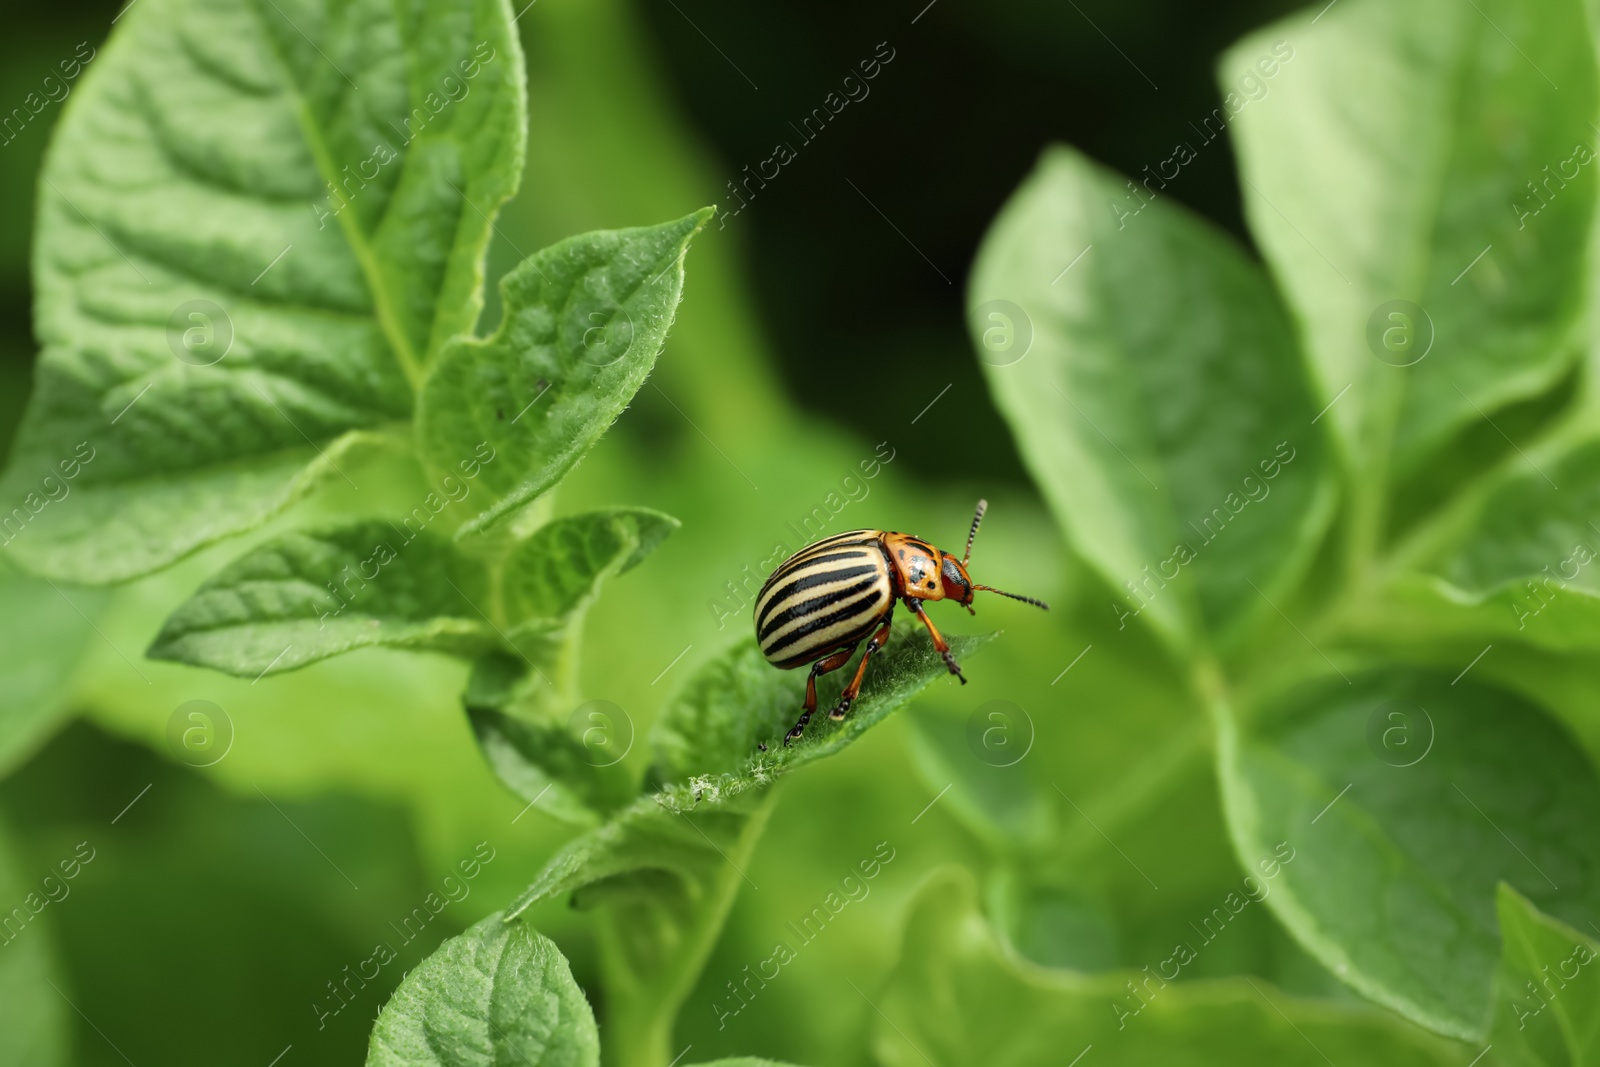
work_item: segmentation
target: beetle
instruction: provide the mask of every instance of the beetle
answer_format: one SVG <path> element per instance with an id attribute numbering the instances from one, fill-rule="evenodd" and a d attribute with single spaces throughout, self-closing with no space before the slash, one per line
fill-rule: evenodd
<path id="1" fill-rule="evenodd" d="M 761 651 L 771 665 L 787 670 L 810 664 L 802 715 L 783 740 L 786 747 L 801 735 L 817 707 L 816 678 L 845 666 L 867 635 L 867 649 L 829 718 L 843 720 L 858 695 L 869 660 L 888 642 L 895 605 L 902 603 L 922 622 L 951 674 L 967 684 L 949 646 L 927 614 L 922 602 L 950 598 L 976 614 L 971 606 L 976 591 L 989 591 L 1048 610 L 1047 603 L 972 582 L 967 570 L 973 543 L 988 504 L 980 499 L 970 527 L 965 553 L 960 559 L 911 534 L 873 529 L 850 530 L 812 543 L 785 560 L 770 574 L 754 601 L 754 624 Z"/>

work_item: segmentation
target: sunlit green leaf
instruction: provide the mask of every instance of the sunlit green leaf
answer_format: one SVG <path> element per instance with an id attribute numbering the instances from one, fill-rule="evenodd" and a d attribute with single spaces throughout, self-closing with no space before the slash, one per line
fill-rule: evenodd
<path id="1" fill-rule="evenodd" d="M 1317 1067 L 1335 1064 L 1460 1066 L 1462 1048 L 1437 1039 L 1378 1010 L 1291 997 L 1261 979 L 1183 981 L 1179 951 L 1145 969 L 1094 975 L 1040 967 L 1017 959 L 1005 950 L 978 909 L 969 875 L 946 871 L 931 878 L 912 905 L 899 964 L 875 1002 L 873 1049 L 878 1061 L 890 1067 L 949 1067 L 980 1063 L 1000 1067 L 1063 1065 L 1082 1055 L 1084 1062 L 1135 1067 L 1158 1063 L 1197 1067 L 1240 1062 Z"/>
<path id="2" fill-rule="evenodd" d="M 377 1067 L 591 1067 L 599 1063 L 599 1044 L 593 1012 L 556 946 L 523 923 L 503 921 L 497 912 L 446 943 L 409 975 L 381 1012 L 373 1031 L 367 1064 Z"/>
<path id="3" fill-rule="evenodd" d="M 1227 52 L 1218 71 L 1226 100 L 1207 130 L 1227 128 L 1239 155 L 1244 208 L 1258 242 L 1294 308 L 1317 371 L 1320 398 L 1358 467 L 1357 492 L 1381 495 L 1386 483 L 1417 471 L 1459 430 L 1510 402 L 1543 393 L 1570 367 L 1582 344 L 1577 327 L 1586 292 L 1586 258 L 1597 189 L 1593 157 L 1596 74 L 1592 32 L 1579 0 L 1476 0 L 1472 2 L 1347 0 L 1328 9 L 1315 6 L 1246 38 Z"/>
<path id="4" fill-rule="evenodd" d="M 753 638 L 740 643 L 697 673 L 663 710 L 652 731 L 651 739 L 664 780 L 677 783 L 702 777 L 723 792 L 737 792 L 811 761 L 840 751 L 933 681 L 947 675 L 947 667 L 915 620 L 899 621 L 884 649 L 874 656 L 848 718 L 832 722 L 827 713 L 856 667 L 855 662 L 818 680 L 818 708 L 801 739 L 786 747 L 781 742 L 801 713 L 807 670 L 779 671 L 765 660 Z M 997 635 L 987 634 L 949 638 L 953 653 L 960 662 Z"/>
<path id="5" fill-rule="evenodd" d="M 1127 605 L 1118 617 L 1143 615 L 1180 648 L 1207 631 L 1218 637 L 1268 606 L 1265 599 L 1303 568 L 1330 513 L 1331 488 L 1317 412 L 1288 317 L 1263 274 L 1231 240 L 1191 214 L 1158 199 L 1130 218 L 1118 214 L 1125 181 L 1067 149 L 1052 149 L 994 222 L 976 264 L 967 300 L 969 324 L 993 394 L 1035 479 L 1070 541 Z"/>
<path id="6" fill-rule="evenodd" d="M 0 563 L 0 600 L 6 605 L 0 615 L 0 701 L 0 775 L 21 759 L 48 733 L 63 708 L 63 690 L 88 641 L 93 639 L 93 619 L 104 603 L 104 594 L 74 590 L 72 596 L 44 581 L 27 578 Z"/>
<path id="7" fill-rule="evenodd" d="M 0 901 L 4 902 L 3 924 L 0 928 L 0 1063 L 62 1067 L 68 1062 L 70 1006 L 50 983 L 63 981 L 55 957 L 51 915 L 45 914 L 53 887 L 64 883 L 55 877 L 50 888 L 37 883 L 39 878 L 56 872 L 25 870 L 12 846 L 4 825 L 0 823 Z"/>
<path id="8" fill-rule="evenodd" d="M 1594 1062 L 1600 1048 L 1600 942 L 1544 914 L 1509 886 L 1501 885 L 1496 899 L 1503 950 L 1495 980 L 1494 1013 L 1488 1036 L 1500 1062 L 1512 1067 L 1571 1067 Z"/>
<path id="9" fill-rule="evenodd" d="M 147 654 L 154 658 L 187 662 L 250 678 L 291 669 L 356 648 L 375 646 L 436 650 L 467 656 L 504 644 L 484 611 L 489 602 L 488 579 L 482 565 L 462 556 L 447 538 L 373 519 L 323 530 L 284 534 L 255 548 L 211 578 L 170 616 Z"/>
<path id="10" fill-rule="evenodd" d="M 205 544 L 258 525 L 322 477 L 339 477 L 345 453 L 367 432 L 407 419 L 430 358 L 446 338 L 473 328 L 481 302 L 482 264 L 493 213 L 518 184 L 525 134 L 523 61 L 506 0 L 401 7 L 369 0 L 340 5 L 319 0 L 146 0 L 129 9 L 80 81 L 52 141 L 40 183 L 35 262 L 36 329 L 42 348 L 33 399 L 0 490 L 0 510 L 8 511 L 68 462 L 79 463 L 66 496 L 38 511 L 11 550 L 26 567 L 57 578 L 102 583 L 148 573 Z"/>
<path id="11" fill-rule="evenodd" d="M 417 435 L 422 456 L 438 470 L 448 471 L 485 441 L 498 457 L 483 473 L 497 500 L 466 525 L 465 531 L 483 531 L 546 491 L 571 469 L 620 415 L 650 373 L 676 309 L 683 282 L 683 259 L 690 240 L 712 216 L 709 208 L 660 226 L 592 233 L 570 238 L 537 253 L 500 281 L 504 316 L 498 330 L 487 339 L 461 338 L 447 347 L 425 386 L 418 407 Z"/>
<path id="12" fill-rule="evenodd" d="M 1496 885 L 1506 881 L 1552 914 L 1578 921 L 1600 908 L 1600 783 L 1569 734 L 1524 698 L 1465 679 L 1394 667 L 1353 678 L 1332 677 L 1276 696 L 1249 729 L 1234 724 L 1224 711 L 1220 758 L 1225 805 L 1239 860 L 1249 869 L 1270 856 L 1284 861 L 1267 904 L 1307 950 L 1349 985 L 1370 998 L 1438 1032 L 1467 1039 L 1481 1038 L 1488 1013 L 1492 975 L 1500 953 L 1495 910 Z"/>

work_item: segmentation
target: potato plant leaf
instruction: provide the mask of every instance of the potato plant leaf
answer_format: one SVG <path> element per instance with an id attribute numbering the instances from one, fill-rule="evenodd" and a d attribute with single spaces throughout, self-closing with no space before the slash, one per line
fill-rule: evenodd
<path id="1" fill-rule="evenodd" d="M 931 876 L 911 905 L 899 963 L 875 1003 L 882 1015 L 873 1022 L 875 1059 L 888 1067 L 971 1064 L 1011 1067 L 1069 1063 L 1075 1056 L 1104 1065 L 1251 1063 L 1321 1067 L 1332 1064 L 1460 1067 L 1461 1047 L 1424 1033 L 1381 1011 L 1354 1005 L 1296 999 L 1258 978 L 1164 981 L 1156 968 L 1172 968 L 1172 957 L 1144 969 L 1088 974 L 1033 965 L 1008 952 L 978 908 L 976 890 L 966 872 L 946 869 Z"/>
<path id="2" fill-rule="evenodd" d="M 489 578 L 482 564 L 460 554 L 449 539 L 427 530 L 417 531 L 382 520 L 365 520 L 317 531 L 292 532 L 272 539 L 246 553 L 211 578 L 171 614 L 146 654 L 152 658 L 184 662 L 251 678 L 292 669 L 357 648 L 376 646 L 433 650 L 468 656 L 504 645 L 494 625 L 484 613 L 490 602 Z"/>
<path id="3" fill-rule="evenodd" d="M 530 805 L 567 822 L 588 826 L 633 798 L 636 790 L 632 775 L 621 761 L 626 749 L 612 746 L 614 735 L 596 736 L 591 730 L 614 731 L 623 725 L 606 721 L 598 723 L 584 715 L 574 726 L 564 713 L 581 711 L 574 697 L 569 707 L 550 681 L 535 674 L 523 658 L 500 651 L 481 657 L 474 665 L 463 701 L 473 732 L 489 764 L 504 784 Z"/>
<path id="4" fill-rule="evenodd" d="M 6 924 L 0 928 L 0 1063 L 62 1067 L 69 1062 L 70 1032 L 68 1003 L 46 981 L 64 983 L 56 957 L 51 929 L 55 917 L 46 911 L 48 904 L 37 881 L 39 875 L 22 864 L 5 826 L 0 822 L 0 900 L 7 901 Z"/>
<path id="5" fill-rule="evenodd" d="M 1530 901 L 1503 883 L 1496 898 L 1503 949 L 1495 980 L 1493 1017 L 1488 1036 L 1500 1061 L 1510 1067 L 1574 1067 L 1595 1062 L 1600 1055 L 1600 942 L 1542 913 Z"/>
<path id="6" fill-rule="evenodd" d="M 475 734 L 493 769 L 514 792 L 550 815 L 588 825 L 635 797 L 637 789 L 623 760 L 634 741 L 633 725 L 621 709 L 603 702 L 583 702 L 578 691 L 578 641 L 584 617 L 605 582 L 636 565 L 680 525 L 676 519 L 649 509 L 611 508 L 552 520 L 516 545 L 496 567 L 500 604 L 511 626 L 505 636 L 512 649 L 488 653 L 475 663 L 464 702 Z"/>
<path id="7" fill-rule="evenodd" d="M 1271 609 L 1264 599 L 1301 571 L 1331 511 L 1332 487 L 1316 406 L 1287 315 L 1261 270 L 1224 234 L 1182 209 L 1157 200 L 1129 219 L 1107 208 L 1128 198 L 1123 180 L 1067 148 L 1051 149 L 994 222 L 979 254 L 968 296 L 968 320 L 995 402 L 1011 426 L 1024 459 L 1070 542 L 1126 604 L 1126 615 L 1144 614 L 1179 649 L 1202 637 L 1225 638 L 1248 617 Z"/>
<path id="8" fill-rule="evenodd" d="M 851 714 L 841 722 L 830 721 L 827 712 L 838 699 L 858 660 L 818 681 L 818 710 L 801 739 L 785 748 L 781 739 L 799 716 L 803 701 L 807 670 L 779 671 L 767 663 L 753 639 L 735 646 L 695 674 L 662 711 L 650 735 L 663 781 L 678 783 L 701 781 L 702 788 L 732 793 L 769 780 L 803 764 L 841 750 L 910 699 L 925 686 L 948 674 L 922 626 L 900 613 L 887 646 L 873 658 Z M 962 662 L 997 634 L 948 637 L 956 658 Z M 761 753 L 756 746 L 765 743 L 769 751 Z"/>
<path id="9" fill-rule="evenodd" d="M 650 1030 L 630 1020 L 672 1017 L 702 968 L 739 887 L 748 882 L 747 861 L 771 811 L 779 778 L 796 767 L 841 749 L 947 671 L 920 632 L 892 641 L 874 662 L 850 718 L 830 725 L 824 709 L 818 731 L 789 749 L 782 748 L 780 739 L 799 711 L 805 672 L 780 672 L 765 663 L 753 641 L 739 643 L 692 677 L 656 725 L 659 791 L 641 797 L 557 852 L 531 886 L 505 910 L 509 921 L 539 901 L 570 897 L 575 905 L 599 909 L 609 987 L 629 990 L 627 1002 L 616 1005 L 610 1025 L 623 1036 Z M 952 640 L 958 656 L 972 652 L 993 635 Z M 837 695 L 839 682 L 818 690 L 823 699 Z M 755 748 L 763 737 L 771 743 L 765 754 Z"/>
<path id="10" fill-rule="evenodd" d="M 572 638 L 605 582 L 637 565 L 680 525 L 675 518 L 650 509 L 619 507 L 583 513 L 550 521 L 515 546 L 498 569 L 505 614 L 514 629 L 509 635 L 528 658 L 552 675 L 557 689 L 570 691 L 576 686 L 576 643 Z"/>
<path id="11" fill-rule="evenodd" d="M 707 208 L 673 222 L 651 227 L 592 233 L 570 238 L 535 254 L 500 281 L 504 315 L 497 331 L 486 339 L 463 337 L 448 345 L 421 394 L 416 427 L 421 455 L 436 467 L 448 470 L 478 442 L 486 440 L 506 460 L 484 470 L 497 501 L 463 526 L 463 533 L 482 533 L 546 491 L 580 460 L 631 401 L 653 367 L 681 295 L 684 257 L 689 241 L 708 222 L 713 209 Z"/>
<path id="12" fill-rule="evenodd" d="M 59 579 L 100 584 L 149 573 L 206 544 L 259 525 L 322 477 L 337 476 L 344 454 L 372 430 L 408 419 L 425 372 L 444 339 L 473 328 L 480 308 L 484 256 L 494 213 L 519 183 L 525 137 L 524 64 L 506 0 L 401 7 L 375 1 L 145 0 L 128 11 L 78 85 L 51 143 L 40 181 L 34 272 L 39 359 L 35 390 L 0 490 L 0 512 L 28 499 L 42 473 L 88 453 L 68 496 L 37 512 L 10 550 L 26 568 Z"/>
<path id="13" fill-rule="evenodd" d="M 1524 698 L 1474 682 L 1405 668 L 1308 683 L 1269 700 L 1248 729 L 1222 713 L 1219 767 L 1228 822 L 1240 859 L 1247 864 L 1280 841 L 1296 850 L 1266 904 L 1309 952 L 1357 991 L 1432 1030 L 1464 1039 L 1482 1039 L 1493 975 L 1501 950 L 1496 930 L 1495 895 L 1498 883 L 1509 882 L 1546 912 L 1578 922 L 1600 909 L 1600 783 L 1570 735 Z"/>
<path id="14" fill-rule="evenodd" d="M 0 600 L 6 607 L 0 614 L 0 691 L 6 695 L 0 702 L 0 775 L 27 757 L 52 728 L 63 710 L 66 683 L 93 634 L 93 621 L 107 599 L 103 592 L 54 588 L 48 582 L 27 577 L 0 563 Z"/>
<path id="15" fill-rule="evenodd" d="M 1237 43 L 1219 66 L 1251 229 L 1295 311 L 1316 369 L 1320 398 L 1356 465 L 1355 491 L 1369 497 L 1425 465 L 1457 431 L 1512 401 L 1541 394 L 1571 367 L 1582 343 L 1577 329 L 1585 297 L 1587 249 L 1598 189 L 1592 153 L 1597 92 L 1593 35 L 1580 0 L 1502 0 L 1389 2 L 1354 0 L 1325 11 L 1311 7 Z"/>
<path id="16" fill-rule="evenodd" d="M 569 965 L 554 944 L 521 922 L 505 922 L 495 913 L 444 944 L 410 973 L 380 1013 L 372 1033 L 366 1062 L 371 1067 L 596 1067 L 599 1061 L 599 1040 L 593 1012 L 571 974 Z"/>

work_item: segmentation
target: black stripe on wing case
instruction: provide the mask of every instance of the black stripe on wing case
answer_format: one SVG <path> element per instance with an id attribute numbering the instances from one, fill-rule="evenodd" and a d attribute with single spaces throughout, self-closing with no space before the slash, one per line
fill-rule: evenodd
<path id="1" fill-rule="evenodd" d="M 765 621 L 775 607 L 794 594 L 832 582 L 855 578 L 878 572 L 879 568 L 874 562 L 856 566 L 836 568 L 823 571 L 812 571 L 809 567 L 787 584 L 776 588 L 767 596 L 757 620 L 758 627 Z"/>
<path id="2" fill-rule="evenodd" d="M 865 580 L 844 588 L 802 601 L 774 614 L 758 631 L 758 640 L 764 643 L 774 633 L 786 625 L 825 612 L 855 595 L 871 589 L 878 584 L 878 578 L 876 574 Z"/>
<path id="3" fill-rule="evenodd" d="M 799 641 L 825 628 L 858 616 L 866 616 L 870 620 L 876 617 L 876 606 L 887 599 L 884 589 L 879 588 L 869 588 L 864 595 L 826 614 L 816 613 L 805 619 L 802 624 L 769 645 L 763 644 L 763 651 L 769 658 Z"/>

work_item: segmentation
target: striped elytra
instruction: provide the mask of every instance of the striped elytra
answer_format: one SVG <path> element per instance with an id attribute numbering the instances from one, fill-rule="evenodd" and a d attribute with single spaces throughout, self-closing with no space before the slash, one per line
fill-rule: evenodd
<path id="1" fill-rule="evenodd" d="M 801 717 L 784 738 L 785 746 L 800 737 L 817 706 L 816 678 L 844 667 L 864 641 L 866 650 L 829 716 L 836 720 L 845 718 L 858 695 L 870 660 L 888 642 L 895 605 L 902 602 L 924 628 L 950 673 L 966 684 L 949 646 L 925 611 L 927 601 L 952 600 L 971 611 L 975 592 L 987 590 L 1043 608 L 1043 602 L 972 582 L 966 567 L 987 503 L 980 500 L 969 531 L 965 554 L 959 559 L 922 539 L 903 533 L 869 529 L 848 531 L 810 544 L 780 564 L 758 592 L 753 610 L 758 645 L 770 664 L 785 670 L 811 664 Z"/>
<path id="2" fill-rule="evenodd" d="M 814 543 L 783 562 L 769 577 L 756 598 L 754 616 L 757 637 L 764 656 L 776 666 L 786 669 L 808 664 L 829 653 L 858 643 L 886 615 L 894 594 L 887 560 L 877 530 L 853 530 Z"/>

